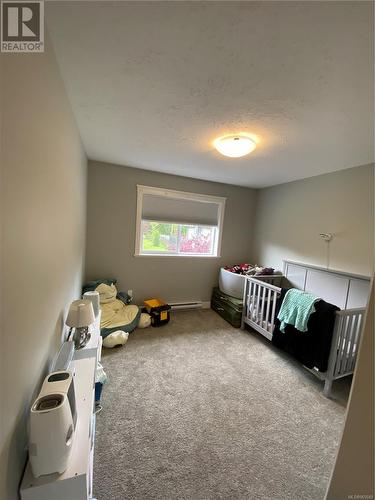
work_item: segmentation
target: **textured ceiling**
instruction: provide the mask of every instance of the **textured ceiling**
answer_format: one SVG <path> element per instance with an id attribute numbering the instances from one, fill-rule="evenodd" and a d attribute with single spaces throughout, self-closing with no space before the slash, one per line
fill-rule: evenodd
<path id="1" fill-rule="evenodd" d="M 367 2 L 123 2 L 50 2 L 46 4 L 48 28 L 52 37 L 64 80 L 89 158 L 129 166 L 246 186 L 261 187 L 373 162 L 372 140 L 373 93 L 373 3 Z M 255 134 L 259 141 L 257 149 L 247 157 L 240 159 L 222 158 L 212 147 L 213 138 L 225 134 L 245 131 Z"/>

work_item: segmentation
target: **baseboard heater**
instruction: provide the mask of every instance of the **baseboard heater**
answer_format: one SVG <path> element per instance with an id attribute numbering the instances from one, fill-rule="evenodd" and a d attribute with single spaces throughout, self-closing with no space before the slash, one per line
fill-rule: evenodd
<path id="1" fill-rule="evenodd" d="M 198 309 L 205 308 L 209 307 L 209 303 L 207 303 L 200 301 L 192 301 L 190 302 L 174 302 L 168 304 L 170 305 L 172 310 L 195 309 Z"/>

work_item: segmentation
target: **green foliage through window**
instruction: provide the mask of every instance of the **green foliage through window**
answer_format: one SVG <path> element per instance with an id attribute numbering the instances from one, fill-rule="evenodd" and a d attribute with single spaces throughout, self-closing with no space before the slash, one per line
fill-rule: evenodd
<path id="1" fill-rule="evenodd" d="M 212 255 L 214 254 L 216 231 L 216 227 L 198 226 L 183 224 L 177 224 L 142 220 L 142 251 L 146 253 L 177 254 Z"/>

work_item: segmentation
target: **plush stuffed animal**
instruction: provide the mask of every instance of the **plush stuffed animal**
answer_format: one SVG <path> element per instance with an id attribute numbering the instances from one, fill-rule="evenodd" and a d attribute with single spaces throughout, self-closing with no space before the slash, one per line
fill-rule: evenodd
<path id="1" fill-rule="evenodd" d="M 151 317 L 149 314 L 145 313 L 141 313 L 139 322 L 138 327 L 141 328 L 146 328 L 150 326 L 151 324 Z"/>
<path id="2" fill-rule="evenodd" d="M 138 325 L 141 312 L 138 306 L 130 304 L 131 298 L 126 294 L 122 292 L 118 292 L 115 285 L 116 281 L 114 278 L 113 280 L 100 280 L 87 283 L 83 288 L 83 292 L 95 290 L 99 293 L 100 306 L 101 312 L 101 336 L 105 339 L 113 333 L 116 333 L 115 339 L 119 340 L 118 330 L 124 333 L 132 332 Z M 108 343 L 112 342 L 108 339 Z"/>
<path id="3" fill-rule="evenodd" d="M 127 331 L 128 332 L 134 330 L 138 323 L 140 314 L 138 306 L 125 304 L 121 298 L 115 298 L 118 296 L 116 287 L 113 283 L 109 285 L 102 283 L 96 289 L 99 293 L 101 312 L 101 328 L 103 337 L 117 330 Z"/>
<path id="4" fill-rule="evenodd" d="M 106 348 L 113 348 L 115 347 L 124 345 L 127 341 L 128 339 L 129 333 L 121 330 L 118 330 L 108 335 L 103 341 L 103 346 Z"/>

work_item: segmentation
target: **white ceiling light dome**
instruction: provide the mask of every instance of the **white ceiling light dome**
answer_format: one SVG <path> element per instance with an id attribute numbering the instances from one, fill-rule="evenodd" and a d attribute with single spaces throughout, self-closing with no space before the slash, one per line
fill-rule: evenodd
<path id="1" fill-rule="evenodd" d="M 252 152 L 256 148 L 256 144 L 254 140 L 249 136 L 245 134 L 234 134 L 217 138 L 214 142 L 214 146 L 218 152 L 225 156 L 231 157 L 235 158 L 244 156 Z"/>

